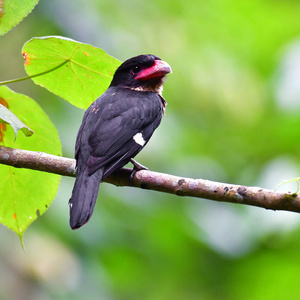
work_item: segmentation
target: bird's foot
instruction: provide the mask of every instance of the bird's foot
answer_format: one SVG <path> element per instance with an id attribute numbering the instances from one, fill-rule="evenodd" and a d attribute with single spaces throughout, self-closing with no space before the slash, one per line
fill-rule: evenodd
<path id="1" fill-rule="evenodd" d="M 136 173 L 137 172 L 141 170 L 149 170 L 148 168 L 139 163 L 133 159 L 131 157 L 131 160 L 130 160 L 134 167 L 131 173 L 129 180 L 129 184 L 132 185 L 133 185 L 133 180 Z"/>

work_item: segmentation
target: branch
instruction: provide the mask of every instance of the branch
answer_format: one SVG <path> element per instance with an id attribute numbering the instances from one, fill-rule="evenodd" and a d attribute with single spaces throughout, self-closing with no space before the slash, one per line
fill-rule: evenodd
<path id="1" fill-rule="evenodd" d="M 208 199 L 223 202 L 236 203 L 250 205 L 275 210 L 283 210 L 296 212 L 300 212 L 300 195 L 293 193 L 277 192 L 270 190 L 257 187 L 252 187 L 221 183 L 208 180 L 185 178 L 146 170 L 142 170 L 137 172 L 132 182 L 132 186 L 140 188 L 158 191 L 173 194 L 180 196 L 188 196 Z M 10 148 L 0 146 L 0 164 L 3 164 L 19 168 L 25 168 L 42 171 L 67 176 L 76 176 L 75 163 L 74 159 L 61 157 L 44 153 Z M 129 179 L 132 169 L 124 168 L 115 172 L 103 181 L 119 186 L 130 186 Z"/>

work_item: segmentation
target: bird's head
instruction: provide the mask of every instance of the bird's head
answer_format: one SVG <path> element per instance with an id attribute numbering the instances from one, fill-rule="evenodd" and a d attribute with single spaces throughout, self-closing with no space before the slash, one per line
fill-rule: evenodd
<path id="1" fill-rule="evenodd" d="M 140 55 L 135 57 L 134 57 L 127 60 L 123 63 L 120 66 L 116 71 L 110 86 L 120 87 L 124 87 L 140 91 L 149 91 L 156 92 L 161 94 L 163 84 L 165 75 L 172 72 L 171 68 L 169 64 L 163 61 L 159 57 L 152 55 Z"/>

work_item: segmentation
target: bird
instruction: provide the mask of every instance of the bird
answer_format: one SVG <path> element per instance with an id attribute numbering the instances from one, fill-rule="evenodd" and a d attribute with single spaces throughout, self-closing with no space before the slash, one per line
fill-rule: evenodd
<path id="1" fill-rule="evenodd" d="M 135 172 L 141 166 L 132 159 L 145 147 L 156 128 L 160 125 L 167 103 L 162 94 L 165 76 L 172 72 L 170 65 L 155 55 L 149 54 L 134 56 L 122 63 L 117 69 L 107 90 L 97 99 L 93 102 L 85 112 L 76 138 L 75 149 L 76 168 L 77 174 L 69 203 L 70 215 L 70 229 L 78 229 L 88 222 L 92 215 L 98 195 L 100 183 L 113 172 L 121 168 L 129 162 L 133 163 Z"/>

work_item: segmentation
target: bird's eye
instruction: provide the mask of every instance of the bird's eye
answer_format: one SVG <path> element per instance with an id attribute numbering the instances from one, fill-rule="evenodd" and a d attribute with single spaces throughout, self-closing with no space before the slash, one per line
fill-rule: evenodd
<path id="1" fill-rule="evenodd" d="M 135 65 L 132 69 L 132 72 L 135 74 L 139 73 L 141 69 L 137 64 L 136 67 Z"/>

